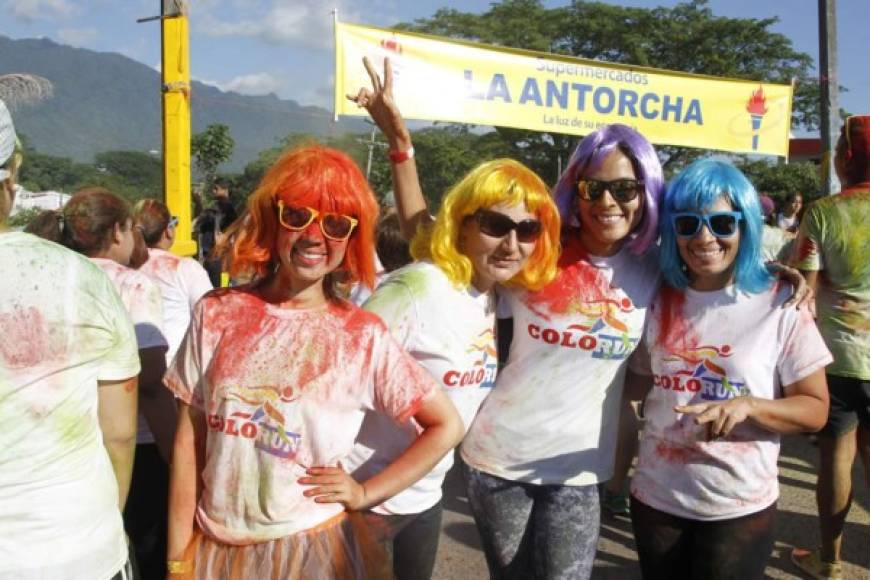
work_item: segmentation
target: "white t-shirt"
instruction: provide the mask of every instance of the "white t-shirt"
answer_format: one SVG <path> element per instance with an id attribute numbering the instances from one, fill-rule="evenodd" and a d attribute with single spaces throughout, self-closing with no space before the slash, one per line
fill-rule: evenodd
<path id="1" fill-rule="evenodd" d="M 53 243 L 25 233 L 0 233 L 0 261 L 3 265 L 0 289 L 0 434 L 0 580 L 32 580 L 54 578 L 80 580 L 107 579 L 120 569 L 128 555 L 118 503 L 118 487 L 98 422 L 98 380 L 121 381 L 138 375 L 140 368 L 133 326 L 115 289 L 103 272 L 82 256 Z"/>
<path id="2" fill-rule="evenodd" d="M 508 363 L 500 372 L 495 388 L 483 404 L 461 448 L 462 458 L 473 468 L 506 479 L 539 484 L 588 485 L 607 480 L 612 476 L 619 410 L 627 359 L 641 338 L 647 308 L 658 288 L 659 276 L 655 251 L 639 257 L 624 249 L 610 258 L 587 256 L 574 237 L 563 250 L 558 277 L 539 292 L 512 290 L 503 293 L 514 319 L 514 332 Z"/>
<path id="3" fill-rule="evenodd" d="M 494 336 L 494 294 L 477 292 L 473 287 L 458 290 L 437 266 L 429 262 L 418 262 L 393 272 L 364 305 L 365 309 L 379 315 L 399 342 L 438 382 L 455 405 L 467 428 L 471 423 L 478 408 L 493 386 L 497 369 L 497 360 Z M 400 425 L 383 415 L 369 411 L 365 418 L 354 448 L 346 463 L 357 479 L 364 480 L 381 471 L 401 454 L 417 437 L 417 428 L 413 421 Z M 419 513 L 435 505 L 441 499 L 443 478 L 454 462 L 452 450 L 422 479 L 374 509 L 377 513 L 392 514 Z"/>
<path id="4" fill-rule="evenodd" d="M 776 221 L 777 227 L 787 230 L 794 228 L 798 225 L 798 216 L 794 215 L 790 217 L 787 216 L 782 213 L 778 213 L 776 217 Z"/>
<path id="5" fill-rule="evenodd" d="M 395 341 L 379 318 L 349 303 L 342 307 L 332 303 L 309 310 L 285 309 L 265 302 L 249 287 L 213 290 L 196 304 L 190 329 L 165 378 L 166 385 L 183 401 L 204 411 L 208 426 L 203 491 L 196 510 L 197 523 L 210 536 L 229 544 L 248 544 L 276 539 L 314 527 L 343 511 L 341 504 L 317 503 L 302 493 L 311 487 L 297 483 L 310 466 L 334 466 L 344 461 L 352 448 L 366 409 L 380 411 L 399 421 L 407 421 L 438 388 L 433 380 Z"/>
<path id="6" fill-rule="evenodd" d="M 115 286 L 133 322 L 139 350 L 158 347 L 166 347 L 167 343 L 163 330 L 163 314 L 160 290 L 147 276 L 140 272 L 109 259 L 91 258 L 106 274 Z M 143 414 L 139 411 L 137 421 L 137 444 L 147 444 L 154 443 L 154 439 Z"/>
<path id="7" fill-rule="evenodd" d="M 158 287 L 162 298 L 163 318 L 163 327 L 168 347 L 166 355 L 167 365 L 171 362 L 180 345 L 189 325 L 193 307 L 204 294 L 213 289 L 207 271 L 195 260 L 188 257 L 181 257 L 164 250 L 156 248 L 149 248 L 149 259 L 138 270 L 148 276 Z"/>
<path id="8" fill-rule="evenodd" d="M 684 518 L 699 520 L 731 519 L 759 511 L 774 503 L 778 496 L 777 469 L 780 436 L 747 420 L 737 425 L 728 436 L 707 442 L 708 426 L 694 424 L 694 416 L 674 413 L 673 406 L 731 399 L 742 394 L 771 400 L 783 397 L 782 387 L 797 382 L 832 361 L 808 309 L 781 308 L 793 292 L 787 284 L 754 295 L 737 292 L 734 286 L 714 292 L 680 291 L 665 287 L 653 307 L 644 339 L 651 370 L 639 356 L 632 359 L 632 369 L 642 374 L 653 374 L 653 385 L 644 404 L 645 424 L 636 472 L 631 483 L 632 494 L 651 507 Z"/>

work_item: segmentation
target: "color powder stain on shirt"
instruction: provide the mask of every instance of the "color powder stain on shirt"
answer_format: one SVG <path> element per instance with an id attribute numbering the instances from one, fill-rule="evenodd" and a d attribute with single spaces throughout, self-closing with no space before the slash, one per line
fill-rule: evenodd
<path id="1" fill-rule="evenodd" d="M 41 361 L 50 360 L 64 356 L 63 344 L 57 340 L 52 340 L 51 332 L 46 326 L 42 313 L 35 307 L 22 308 L 16 305 L 11 312 L 0 312 L 0 326 L 3 330 L 3 336 L 0 342 L 0 354 L 7 367 L 19 369 L 33 367 Z"/>
<path id="2" fill-rule="evenodd" d="M 684 317 L 685 293 L 668 286 L 663 286 L 660 292 L 659 299 L 653 308 L 659 311 L 654 313 L 658 317 L 659 327 L 659 342 L 669 353 L 680 353 L 698 347 L 698 338 L 696 333 L 688 324 Z"/>
<path id="3" fill-rule="evenodd" d="M 816 245 L 811 238 L 801 237 L 797 252 L 797 261 L 803 261 L 817 253 Z"/>
<path id="4" fill-rule="evenodd" d="M 590 305 L 595 305 L 608 312 L 614 308 L 622 310 L 630 310 L 634 307 L 628 297 L 618 295 L 618 291 L 598 268 L 588 262 L 586 254 L 579 241 L 572 239 L 566 246 L 560 259 L 560 270 L 555 279 L 540 291 L 528 294 L 525 300 L 531 311 L 548 321 L 551 314 L 559 315 L 581 313 Z"/>

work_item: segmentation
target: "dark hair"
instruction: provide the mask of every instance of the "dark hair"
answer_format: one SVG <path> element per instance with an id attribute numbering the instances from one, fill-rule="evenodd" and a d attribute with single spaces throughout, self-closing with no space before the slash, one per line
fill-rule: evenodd
<path id="1" fill-rule="evenodd" d="M 118 224 L 123 230 L 131 217 L 130 208 L 126 201 L 104 188 L 94 187 L 82 189 L 74 194 L 62 210 L 42 212 L 28 227 L 27 231 L 68 247 L 83 254 L 90 256 L 110 247 L 114 225 Z"/>
<path id="2" fill-rule="evenodd" d="M 229 189 L 231 184 L 229 179 L 225 177 L 219 177 L 214 179 L 213 184 L 213 188 L 218 187 L 224 189 Z"/>
<path id="3" fill-rule="evenodd" d="M 134 223 L 140 230 L 145 242 L 148 247 L 155 247 L 168 227 L 171 217 L 169 210 L 166 205 L 159 201 L 154 199 L 143 199 L 136 203 L 134 207 Z"/>
<path id="4" fill-rule="evenodd" d="M 60 243 L 59 222 L 62 218 L 59 210 L 43 210 L 28 223 L 23 232 L 32 234 L 45 239 Z"/>
<path id="5" fill-rule="evenodd" d="M 391 272 L 408 264 L 412 261 L 409 243 L 402 235 L 397 214 L 393 213 L 384 217 L 379 221 L 376 231 L 376 249 L 378 257 L 386 272 Z"/>

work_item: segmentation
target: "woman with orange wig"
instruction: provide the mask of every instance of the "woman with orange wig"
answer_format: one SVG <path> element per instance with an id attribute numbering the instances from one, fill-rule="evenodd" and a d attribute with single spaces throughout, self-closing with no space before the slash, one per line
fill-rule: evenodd
<path id="1" fill-rule="evenodd" d="M 191 326 L 165 381 L 181 400 L 170 487 L 168 570 L 171 576 L 203 579 L 258 578 L 377 578 L 391 575 L 375 544 L 366 542 L 365 529 L 355 511 L 380 503 L 425 475 L 462 436 L 461 419 L 434 382 L 395 341 L 379 319 L 337 296 L 334 278 L 373 283 L 373 231 L 378 212 L 374 197 L 358 167 L 343 153 L 314 144 L 289 151 L 270 168 L 248 203 L 250 218 L 239 233 L 232 249 L 231 274 L 254 274 L 252 284 L 208 293 L 196 306 Z M 383 470 L 358 483 L 340 465 L 352 447 L 365 410 L 377 411 L 403 423 L 412 417 L 422 429 L 414 443 Z"/>

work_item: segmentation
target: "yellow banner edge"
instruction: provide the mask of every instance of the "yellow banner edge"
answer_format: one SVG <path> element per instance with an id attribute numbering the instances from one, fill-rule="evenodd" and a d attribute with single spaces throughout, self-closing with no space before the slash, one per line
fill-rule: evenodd
<path id="1" fill-rule="evenodd" d="M 677 71 L 666 69 L 660 69 L 638 65 L 630 65 L 600 61 L 567 55 L 481 43 L 466 40 L 395 29 L 341 22 L 336 26 L 364 29 L 393 34 L 399 34 L 437 42 L 444 42 L 466 46 L 473 48 L 513 54 L 520 56 L 539 57 L 571 63 L 577 63 L 600 68 L 609 68 L 633 72 L 645 72 L 651 74 L 660 74 L 664 76 L 676 76 L 696 79 L 755 85 L 759 84 L 780 87 L 790 87 L 792 84 L 777 83 L 760 80 L 743 79 Z"/>

